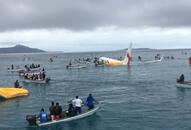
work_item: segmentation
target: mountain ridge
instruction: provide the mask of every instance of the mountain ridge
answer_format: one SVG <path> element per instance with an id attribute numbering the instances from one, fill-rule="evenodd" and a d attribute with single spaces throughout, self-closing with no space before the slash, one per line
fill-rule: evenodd
<path id="1" fill-rule="evenodd" d="M 46 52 L 46 51 L 36 48 L 30 48 L 30 47 L 19 44 L 16 45 L 12 47 L 0 48 L 0 52 L 1 54 L 4 53 L 35 53 Z"/>

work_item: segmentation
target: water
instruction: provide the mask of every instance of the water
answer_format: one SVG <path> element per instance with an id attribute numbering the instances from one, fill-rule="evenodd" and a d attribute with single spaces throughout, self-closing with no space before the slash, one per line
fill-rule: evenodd
<path id="1" fill-rule="evenodd" d="M 26 97 L 18 98 L 5 101 L 0 103 L 0 129 L 5 130 L 10 130 L 14 129 L 23 130 L 75 130 L 79 129 L 86 130 L 117 130 L 123 130 L 127 129 L 132 130 L 184 130 L 191 129 L 191 90 L 187 89 L 179 89 L 175 87 L 175 79 L 182 73 L 184 73 L 186 79 L 191 79 L 191 66 L 188 65 L 188 55 L 182 55 L 180 51 L 167 51 L 151 52 L 137 52 L 133 54 L 134 57 L 132 66 L 114 67 L 100 67 L 96 68 L 91 64 L 87 69 L 75 70 L 67 70 L 65 67 L 69 60 L 82 57 L 104 56 L 119 57 L 125 52 L 82 53 L 54 54 L 53 53 L 43 54 L 8 54 L 0 55 L 1 62 L 0 65 L 0 78 L 1 76 L 0 86 L 5 87 L 11 87 L 16 79 L 23 80 L 15 73 L 11 73 L 7 72 L 6 68 L 13 64 L 23 65 L 32 63 L 39 63 L 45 67 L 47 71 L 47 75 L 51 77 L 51 81 L 48 85 L 21 84 L 30 90 L 30 95 Z M 85 97 L 90 93 L 92 93 L 96 99 L 100 101 L 101 105 L 101 109 L 96 114 L 86 118 L 74 121 L 41 128 L 29 127 L 25 119 L 26 114 L 33 114 L 39 112 L 43 106 L 47 112 L 51 102 L 52 101 L 61 103 L 63 107 L 66 107 L 68 101 L 77 95 L 81 97 Z M 164 60 L 163 62 L 155 64 L 139 64 L 137 60 L 137 56 L 140 55 L 145 59 L 153 59 L 157 52 L 164 55 L 174 56 L 176 60 Z M 56 56 L 53 63 L 49 63 L 48 58 Z M 30 57 L 29 61 L 23 61 L 23 57 Z"/>

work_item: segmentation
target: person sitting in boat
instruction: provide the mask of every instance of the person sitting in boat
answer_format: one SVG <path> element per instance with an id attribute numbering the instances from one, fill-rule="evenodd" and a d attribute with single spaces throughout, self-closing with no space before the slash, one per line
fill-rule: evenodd
<path id="1" fill-rule="evenodd" d="M 94 107 L 94 102 L 98 102 L 93 98 L 92 94 L 88 94 L 90 95 L 87 97 L 86 103 L 89 109 L 93 109 Z"/>
<path id="2" fill-rule="evenodd" d="M 21 88 L 19 84 L 19 81 L 17 79 L 14 84 L 14 87 L 17 88 Z"/>
<path id="3" fill-rule="evenodd" d="M 72 103 L 69 104 L 68 112 L 68 116 L 71 117 L 76 115 L 76 112 L 74 107 Z"/>
<path id="4" fill-rule="evenodd" d="M 40 114 L 40 121 L 41 123 L 45 123 L 47 120 L 47 114 L 45 113 L 43 108 L 42 107 Z"/>
<path id="5" fill-rule="evenodd" d="M 72 66 L 71 60 L 70 59 L 69 66 L 69 67 Z"/>
<path id="6" fill-rule="evenodd" d="M 50 107 L 49 106 L 50 116 L 52 120 L 54 119 L 55 111 L 55 106 L 53 101 Z"/>
<path id="7" fill-rule="evenodd" d="M 138 56 L 138 60 L 141 61 L 142 60 L 141 56 Z"/>
<path id="8" fill-rule="evenodd" d="M 12 71 L 14 69 L 14 65 L 12 63 L 11 67 Z"/>
<path id="9" fill-rule="evenodd" d="M 81 109 L 82 103 L 83 103 L 81 99 L 80 100 L 78 96 L 76 96 L 76 99 L 72 100 L 72 104 L 74 105 L 76 113 L 80 113 L 79 114 L 83 111 Z"/>
<path id="10" fill-rule="evenodd" d="M 45 72 L 42 72 L 42 78 L 44 81 L 46 77 Z"/>
<path id="11" fill-rule="evenodd" d="M 178 81 L 176 82 L 183 83 L 184 81 L 184 74 L 181 74 L 180 78 L 176 80 Z"/>
<path id="12" fill-rule="evenodd" d="M 59 120 L 62 116 L 62 108 L 57 101 L 55 108 L 55 112 L 54 110 L 55 114 L 54 112 L 54 118 L 55 120 Z"/>

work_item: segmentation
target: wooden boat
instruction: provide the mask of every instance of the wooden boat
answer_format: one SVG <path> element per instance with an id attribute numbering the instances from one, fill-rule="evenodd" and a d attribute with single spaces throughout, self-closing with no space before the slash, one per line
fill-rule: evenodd
<path id="1" fill-rule="evenodd" d="M 26 79 L 24 77 L 23 82 L 28 83 L 32 83 L 45 84 L 49 82 L 50 80 L 50 78 L 46 78 L 45 80 L 39 79 L 36 80 Z"/>
<path id="2" fill-rule="evenodd" d="M 31 118 L 29 114 L 26 118 L 26 120 L 30 123 L 28 124 L 39 126 L 45 126 L 59 123 L 72 121 L 75 120 L 83 118 L 90 116 L 95 113 L 100 109 L 100 106 L 98 105 L 94 105 L 96 106 L 92 109 L 88 110 L 86 106 L 85 105 L 86 109 L 85 111 L 84 108 L 82 113 L 75 116 L 69 117 L 67 117 L 67 116 L 59 120 L 51 120 L 44 123 L 42 123 L 38 120 L 40 119 L 35 119 L 35 122 L 30 122 L 32 121 L 28 118 Z M 32 116 L 35 118 L 37 117 Z"/>
<path id="3" fill-rule="evenodd" d="M 8 99 L 17 97 L 26 96 L 30 93 L 29 92 L 27 89 L 21 88 L 0 88 L 0 97 L 3 99 Z"/>
<path id="4" fill-rule="evenodd" d="M 191 81 L 185 81 L 183 82 L 177 82 L 176 85 L 177 87 L 182 88 L 191 88 Z"/>

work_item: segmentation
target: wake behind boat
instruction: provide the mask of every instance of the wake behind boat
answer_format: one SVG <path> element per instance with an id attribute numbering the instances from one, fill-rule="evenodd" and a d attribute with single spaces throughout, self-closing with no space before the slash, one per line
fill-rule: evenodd
<path id="1" fill-rule="evenodd" d="M 96 104 L 94 108 L 89 110 L 86 105 L 85 107 L 84 105 L 82 113 L 71 117 L 67 116 L 67 111 L 64 111 L 62 114 L 63 118 L 62 118 L 59 120 L 51 120 L 51 119 L 44 123 L 41 123 L 39 119 L 40 118 L 38 118 L 35 116 L 28 115 L 26 118 L 26 119 L 29 123 L 29 125 L 41 126 L 45 126 L 49 125 L 54 124 L 65 122 L 67 122 L 83 118 L 90 116 L 97 112 L 100 108 L 99 104 Z"/>

